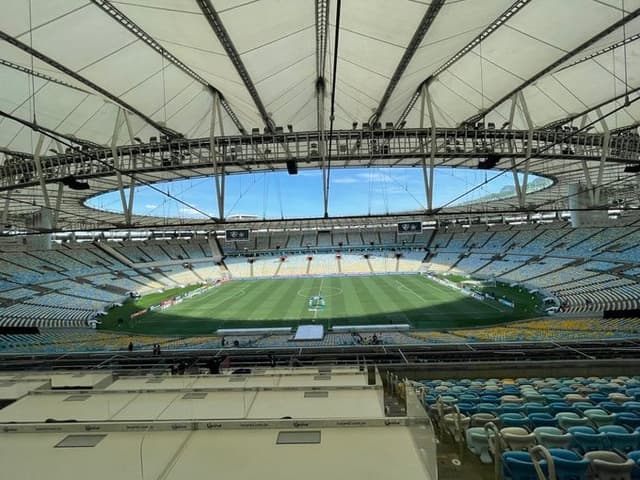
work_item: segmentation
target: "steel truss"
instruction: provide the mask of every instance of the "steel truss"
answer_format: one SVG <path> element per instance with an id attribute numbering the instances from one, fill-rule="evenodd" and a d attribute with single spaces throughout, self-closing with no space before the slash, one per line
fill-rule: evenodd
<path id="1" fill-rule="evenodd" d="M 227 174 L 266 170 L 285 170 L 287 160 L 295 160 L 304 168 L 319 168 L 321 164 L 321 144 L 327 152 L 330 144 L 333 165 L 340 167 L 370 166 L 375 162 L 375 166 L 416 166 L 427 156 L 440 159 L 467 158 L 483 159 L 490 155 L 498 159 L 497 168 L 512 168 L 511 164 L 499 164 L 504 159 L 524 160 L 528 158 L 566 160 L 578 160 L 625 164 L 640 163 L 640 138 L 632 135 L 619 135 L 542 130 L 511 130 L 450 128 L 419 129 L 351 130 L 334 131 L 331 143 L 326 132 L 324 138 L 319 131 L 251 135 L 217 136 L 195 139 L 169 139 L 159 142 L 93 149 L 77 149 L 64 154 L 40 156 L 39 160 L 43 178 L 36 176 L 39 171 L 33 158 L 9 158 L 0 169 L 0 191 L 37 185 L 42 179 L 46 183 L 57 182 L 70 175 L 80 178 L 108 177 L 117 172 L 128 175 L 182 169 L 210 168 L 215 158 L 216 166 Z"/>

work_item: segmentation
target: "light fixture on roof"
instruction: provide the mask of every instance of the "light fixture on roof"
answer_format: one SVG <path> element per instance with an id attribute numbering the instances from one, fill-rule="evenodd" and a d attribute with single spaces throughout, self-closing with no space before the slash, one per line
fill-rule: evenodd
<path id="1" fill-rule="evenodd" d="M 293 133 L 293 126 L 290 124 L 288 124 L 287 127 L 289 132 L 292 133 Z"/>
<path id="2" fill-rule="evenodd" d="M 478 169 L 487 169 L 485 170 L 491 169 L 496 166 L 500 159 L 501 158 L 497 155 L 493 154 L 487 156 L 485 160 L 482 160 L 478 162 Z"/>
<path id="3" fill-rule="evenodd" d="M 86 190 L 90 189 L 88 182 L 83 182 L 79 181 L 72 175 L 70 175 L 61 179 L 61 183 L 66 186 L 73 190 Z"/>
<path id="4" fill-rule="evenodd" d="M 352 125 L 353 130 L 356 130 L 358 126 L 358 122 L 353 122 Z"/>

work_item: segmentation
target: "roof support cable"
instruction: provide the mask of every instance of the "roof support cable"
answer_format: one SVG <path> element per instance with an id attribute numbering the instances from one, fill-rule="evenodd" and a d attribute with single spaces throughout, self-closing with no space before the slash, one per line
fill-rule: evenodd
<path id="1" fill-rule="evenodd" d="M 326 184 L 324 187 L 328 199 L 329 193 L 330 177 L 331 169 L 332 149 L 333 131 L 335 115 L 335 94 L 336 90 L 337 68 L 339 38 L 340 24 L 341 0 L 337 0 L 335 29 L 334 52 L 333 65 L 332 80 L 331 103 L 330 118 L 329 141 L 327 160 L 327 169 Z M 328 219 L 328 211 L 324 211 L 324 217 Z"/>
<path id="2" fill-rule="evenodd" d="M 624 67 L 624 73 L 625 95 L 625 107 L 630 105 L 629 91 L 628 82 L 628 76 L 627 53 L 626 30 L 626 22 L 622 24 L 623 32 L 623 45 Z M 625 0 L 622 0 L 622 16 L 624 19 L 625 11 Z"/>
<path id="3" fill-rule="evenodd" d="M 218 219 L 189 203 L 169 193 L 163 191 L 152 183 L 144 180 L 139 176 L 134 180 L 176 202 L 202 215 L 209 220 L 219 224 L 219 219 Z M 12 117 L 15 121 L 36 131 L 47 137 L 52 139 L 66 147 L 73 148 L 73 145 L 68 141 L 56 137 L 46 129 L 16 117 Z M 133 174 L 127 172 L 101 159 L 98 154 L 92 154 L 91 151 L 84 153 L 94 161 L 122 175 L 132 178 Z M 0 114 L 7 115 L 0 111 Z"/>
<path id="4" fill-rule="evenodd" d="M 37 124 L 35 90 L 35 79 L 33 75 L 30 77 L 31 83 L 31 89 L 32 111 L 32 120 L 34 124 Z M 33 50 L 33 40 L 32 9 L 32 0 L 29 0 L 29 38 L 30 46 Z M 30 67 L 31 71 L 34 71 L 34 59 L 33 52 L 31 52 L 30 57 Z"/>
<path id="5" fill-rule="evenodd" d="M 640 100 L 640 95 L 634 99 L 629 101 L 629 105 L 622 105 L 603 115 L 599 115 L 598 118 L 583 126 L 576 131 L 573 131 L 552 143 L 548 144 L 537 151 L 537 155 L 541 154 L 555 146 L 555 145 L 562 144 L 579 133 L 587 131 L 596 124 L 602 122 L 609 116 L 613 115 L 639 100 Z M 443 205 L 436 210 L 436 213 L 453 204 L 467 195 L 483 187 L 512 170 L 508 169 L 504 169 L 490 178 L 486 179 L 483 183 L 474 186 Z M 519 167 L 529 159 L 525 158 L 519 161 L 512 169 L 515 169 Z"/>

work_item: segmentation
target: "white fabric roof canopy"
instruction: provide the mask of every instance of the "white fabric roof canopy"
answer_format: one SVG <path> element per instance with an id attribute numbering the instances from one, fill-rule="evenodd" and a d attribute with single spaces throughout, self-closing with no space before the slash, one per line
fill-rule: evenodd
<path id="1" fill-rule="evenodd" d="M 633 19 L 572 55 L 567 60 L 529 85 L 529 80 L 590 39 L 640 8 L 640 0 L 618 0 L 446 0 L 410 59 L 378 121 L 396 123 L 421 84 L 437 71 L 429 87 L 438 126 L 454 127 L 493 105 L 484 120 L 501 125 L 509 118 L 510 100 L 494 105 L 512 91 L 522 90 L 534 124 L 539 127 L 601 106 L 603 115 L 624 104 L 624 99 L 611 100 L 640 87 L 640 33 L 640 17 Z M 104 89 L 145 116 L 129 115 L 134 135 L 144 140 L 159 133 L 145 118 L 191 138 L 209 135 L 212 95 L 208 85 L 219 91 L 246 130 L 264 127 L 264 119 L 241 74 L 197 0 L 5 0 L 0 18 L 0 30 Z M 317 130 L 316 99 L 316 6 L 325 2 L 308 0 L 209 0 L 247 73 L 264 108 L 276 126 L 292 125 L 296 131 Z M 431 2 L 412 0 L 343 0 L 341 10 L 335 100 L 335 129 L 351 128 L 351 122 L 366 123 L 375 111 Z M 106 146 L 111 142 L 119 105 L 90 86 L 6 41 L 0 41 L 0 111 L 56 131 Z M 0 148 L 33 153 L 35 141 L 31 129 L 7 118 L 0 118 Z M 328 48 L 326 56 L 325 127 L 329 121 L 337 0 L 329 0 Z M 640 101 L 605 118 L 609 128 L 622 128 L 640 121 Z M 441 68 L 501 16 L 514 7 L 517 12 L 505 17 L 486 37 L 445 68 Z M 419 103 L 407 114 L 407 127 L 419 126 Z M 232 119 L 223 111 L 224 134 L 239 133 Z M 122 23 L 134 23 L 151 42 L 146 42 Z M 514 121 L 514 128 L 527 128 L 520 107 Z M 125 127 L 118 132 L 117 144 L 131 143 Z M 127 18 L 121 23 L 106 11 L 113 6 Z M 55 142 L 47 141 L 45 148 L 56 148 Z M 159 53 L 160 46 L 172 56 Z M 598 118 L 594 110 L 589 120 Z M 185 68 L 172 62 L 176 58 Z"/>

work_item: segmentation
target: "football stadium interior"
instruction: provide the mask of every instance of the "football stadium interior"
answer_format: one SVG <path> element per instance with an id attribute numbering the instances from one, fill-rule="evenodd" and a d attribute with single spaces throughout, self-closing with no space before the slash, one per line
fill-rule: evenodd
<path id="1" fill-rule="evenodd" d="M 0 477 L 19 480 L 232 478 L 321 479 L 640 480 L 640 0 L 2 0 L 0 10 Z"/>

